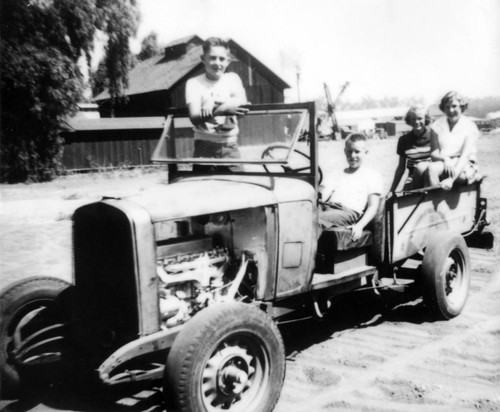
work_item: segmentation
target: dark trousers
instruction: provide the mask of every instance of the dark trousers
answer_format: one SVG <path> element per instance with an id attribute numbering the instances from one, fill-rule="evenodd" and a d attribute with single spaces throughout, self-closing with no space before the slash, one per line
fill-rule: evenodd
<path id="1" fill-rule="evenodd" d="M 319 214 L 319 222 L 321 230 L 326 230 L 334 227 L 338 227 L 349 226 L 357 223 L 361 216 L 361 214 L 338 203 L 328 203 L 324 205 L 324 210 L 320 209 Z"/>
<path id="2" fill-rule="evenodd" d="M 194 152 L 193 157 L 213 158 L 220 159 L 228 158 L 229 159 L 238 159 L 242 157 L 236 142 L 226 143 L 219 143 L 201 140 L 194 140 Z M 195 164 L 193 167 L 193 171 L 200 172 L 234 172 L 241 171 L 244 169 L 239 165 L 228 166 L 226 165 L 209 165 Z"/>

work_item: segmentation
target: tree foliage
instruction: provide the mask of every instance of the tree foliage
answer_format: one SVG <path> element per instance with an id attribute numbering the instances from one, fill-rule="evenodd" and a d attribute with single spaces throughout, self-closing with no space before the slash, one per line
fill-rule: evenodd
<path id="1" fill-rule="evenodd" d="M 162 50 L 158 43 L 157 33 L 153 31 L 142 40 L 141 45 L 141 49 L 137 57 L 138 61 L 143 61 L 152 57 L 156 56 L 160 54 Z"/>
<path id="2" fill-rule="evenodd" d="M 153 31 L 141 41 L 141 51 L 136 55 L 131 57 L 130 64 L 130 68 L 132 68 L 138 63 L 162 53 L 162 50 L 158 43 L 157 33 Z M 110 89 L 110 83 L 106 67 L 107 61 L 104 57 L 99 63 L 96 69 L 90 72 L 90 83 L 93 97 L 98 95 L 106 90 Z"/>
<path id="3" fill-rule="evenodd" d="M 132 64 L 133 57 L 129 47 L 129 38 L 135 36 L 139 20 L 135 0 L 97 0 L 97 3 L 101 10 L 100 17 L 101 26 L 99 27 L 108 35 L 108 40 L 105 46 L 105 57 L 104 61 L 108 82 L 108 90 L 110 94 L 113 108 L 114 101 L 122 97 L 128 85 L 128 72 Z"/>
<path id="4" fill-rule="evenodd" d="M 84 83 L 78 62 L 83 55 L 89 64 L 97 29 L 108 35 L 106 50 L 108 54 L 106 67 L 112 86 L 113 99 L 119 97 L 127 83 L 127 73 L 131 55 L 127 39 L 135 34 L 138 21 L 138 12 L 134 0 L 34 0 L 29 2 L 14 0 L 2 0 L 0 14 L 2 19 L 0 45 L 1 56 L 0 65 L 1 142 L 0 159 L 2 167 L 2 178 L 12 181 L 29 180 L 36 181 L 53 179 L 61 170 L 62 141 L 59 134 L 65 119 L 77 110 L 77 104 L 82 97 Z"/>

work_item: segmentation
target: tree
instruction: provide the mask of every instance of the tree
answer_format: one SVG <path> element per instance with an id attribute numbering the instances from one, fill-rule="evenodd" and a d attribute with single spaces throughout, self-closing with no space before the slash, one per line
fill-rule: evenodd
<path id="1" fill-rule="evenodd" d="M 156 32 L 152 32 L 147 36 L 145 37 L 141 43 L 141 51 L 135 56 L 131 57 L 130 67 L 133 68 L 137 63 L 160 54 L 162 50 L 158 43 Z M 102 59 L 95 70 L 90 72 L 90 83 L 93 96 L 96 96 L 109 88 L 110 84 L 106 67 L 106 60 Z"/>
<path id="2" fill-rule="evenodd" d="M 106 67 L 104 59 L 100 61 L 96 70 L 90 73 L 90 83 L 92 94 L 92 96 L 96 96 L 106 90 L 109 86 L 109 82 L 106 71 Z"/>
<path id="3" fill-rule="evenodd" d="M 108 82 L 108 89 L 111 99 L 111 107 L 113 112 L 113 107 L 116 100 L 124 97 L 124 92 L 128 86 L 128 71 L 132 65 L 133 57 L 129 47 L 129 38 L 135 36 L 139 20 L 139 16 L 135 0 L 97 0 L 97 4 L 101 11 L 99 15 L 100 28 L 107 34 L 108 40 L 105 46 L 105 57 L 104 61 Z"/>
<path id="4" fill-rule="evenodd" d="M 77 110 L 77 103 L 81 100 L 83 91 L 83 77 L 78 64 L 79 57 L 85 57 L 90 67 L 90 58 L 97 30 L 101 30 L 107 34 L 107 69 L 113 98 L 119 98 L 127 84 L 128 67 L 131 55 L 127 39 L 135 34 L 138 22 L 138 13 L 135 0 L 36 0 L 28 2 L 13 0 L 2 0 L 0 13 L 2 20 L 0 27 L 0 50 L 1 54 L 0 67 L 1 141 L 0 156 L 2 180 L 16 181 L 29 180 L 34 181 L 51 180 L 61 171 L 62 141 L 59 135 L 65 119 Z"/>
<path id="5" fill-rule="evenodd" d="M 161 49 L 158 43 L 157 33 L 153 31 L 141 41 L 141 50 L 137 56 L 138 61 L 143 61 L 150 58 L 158 55 L 161 53 Z"/>

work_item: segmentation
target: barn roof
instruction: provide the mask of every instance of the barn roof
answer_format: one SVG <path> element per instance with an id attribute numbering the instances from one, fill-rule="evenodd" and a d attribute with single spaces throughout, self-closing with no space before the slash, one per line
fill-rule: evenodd
<path id="1" fill-rule="evenodd" d="M 286 82 L 272 70 L 265 65 L 258 59 L 250 53 L 234 40 L 230 39 L 228 42 L 231 50 L 236 50 L 244 54 L 253 59 L 256 68 L 265 73 L 272 78 L 273 82 L 277 83 L 280 87 L 284 89 L 286 88 L 290 88 L 290 85 Z"/>
<path id="2" fill-rule="evenodd" d="M 195 35 L 189 35 L 178 39 L 176 39 L 170 42 L 165 46 L 166 48 L 182 44 L 188 43 L 194 40 L 197 40 L 202 41 L 202 40 L 199 36 Z"/>
<path id="3" fill-rule="evenodd" d="M 162 90 L 168 90 L 177 82 L 193 70 L 200 64 L 200 56 L 202 52 L 201 46 L 195 46 L 187 50 L 186 54 L 177 59 L 168 59 L 163 55 L 153 57 L 142 62 L 135 66 L 129 73 L 129 86 L 125 93 L 127 96 Z M 107 99 L 111 96 L 107 90 L 95 97 L 96 101 Z"/>
<path id="4" fill-rule="evenodd" d="M 96 119 L 74 118 L 67 120 L 67 130 L 71 132 L 78 131 L 110 130 L 129 130 L 152 129 L 159 129 L 163 128 L 165 117 L 123 117 L 119 118 L 100 118 Z"/>
<path id="5" fill-rule="evenodd" d="M 175 59 L 168 58 L 163 55 L 156 56 L 148 59 L 136 65 L 129 73 L 129 86 L 125 93 L 128 96 L 163 90 L 169 90 L 176 84 L 202 64 L 200 57 L 202 53 L 202 46 L 198 44 L 187 48 L 186 53 Z M 284 80 L 240 46 L 240 45 L 232 40 L 229 40 L 230 48 L 237 48 L 239 52 L 247 55 L 253 59 L 259 69 L 263 71 L 282 87 L 286 88 L 290 87 Z M 194 35 L 172 41 L 165 48 L 170 48 L 185 43 L 189 43 L 194 40 L 201 40 L 198 36 Z M 106 90 L 94 98 L 95 101 L 105 100 L 110 98 L 109 92 Z"/>

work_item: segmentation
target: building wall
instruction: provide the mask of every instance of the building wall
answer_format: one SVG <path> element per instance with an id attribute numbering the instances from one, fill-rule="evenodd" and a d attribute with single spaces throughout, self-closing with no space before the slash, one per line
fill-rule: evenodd
<path id="1" fill-rule="evenodd" d="M 120 130 L 101 130 L 69 132 L 64 132 L 62 135 L 65 141 L 62 163 L 66 170 L 95 170 L 104 167 L 135 166 L 149 165 L 152 154 L 157 144 L 162 132 L 162 128 L 156 129 Z"/>
<path id="2" fill-rule="evenodd" d="M 164 116 L 168 97 L 167 91 L 156 91 L 153 92 L 129 96 L 127 101 L 123 103 L 116 103 L 114 109 L 114 117 L 137 117 L 160 116 Z M 109 100 L 99 104 L 99 111 L 102 117 L 111 117 L 111 108 Z"/>
<path id="3" fill-rule="evenodd" d="M 263 73 L 257 70 L 252 66 L 252 62 L 239 60 L 231 63 L 229 70 L 238 74 L 242 80 L 246 91 L 249 102 L 253 104 L 266 103 L 284 103 L 284 90 L 265 77 Z"/>

